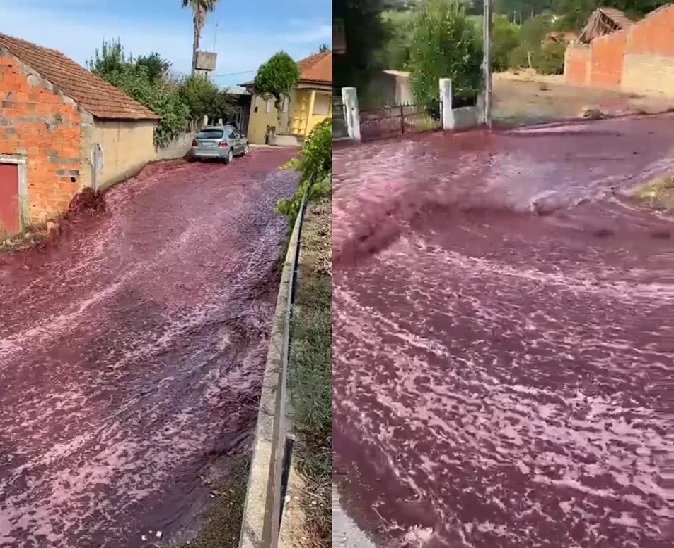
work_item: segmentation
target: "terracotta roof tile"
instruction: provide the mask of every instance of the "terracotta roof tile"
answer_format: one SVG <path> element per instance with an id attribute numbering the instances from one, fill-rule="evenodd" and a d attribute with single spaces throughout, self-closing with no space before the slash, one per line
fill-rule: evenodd
<path id="1" fill-rule="evenodd" d="M 133 99 L 125 93 L 83 67 L 60 52 L 0 33 L 0 46 L 31 68 L 62 91 L 61 92 L 75 101 L 84 109 L 96 117 L 105 119 L 158 120 L 160 117 L 152 111 Z"/>
<path id="2" fill-rule="evenodd" d="M 331 84 L 332 82 L 332 51 L 317 53 L 299 61 L 298 64 L 300 71 L 300 81 L 304 81 Z"/>
<path id="3" fill-rule="evenodd" d="M 315 53 L 297 62 L 300 73 L 300 82 L 307 82 L 328 84 L 332 84 L 332 51 L 325 51 L 327 52 Z M 241 86 L 250 88 L 254 85 L 254 81 L 244 82 Z"/>

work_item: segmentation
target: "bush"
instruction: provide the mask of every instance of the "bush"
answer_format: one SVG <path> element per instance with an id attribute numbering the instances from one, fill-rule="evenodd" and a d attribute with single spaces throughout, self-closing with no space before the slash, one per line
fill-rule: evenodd
<path id="1" fill-rule="evenodd" d="M 302 149 L 298 156 L 287 165 L 300 172 L 300 180 L 297 190 L 291 199 L 280 199 L 276 207 L 280 213 L 288 216 L 291 226 L 293 226 L 299 212 L 303 195 L 307 192 L 310 199 L 314 199 L 330 191 L 330 184 L 325 182 L 331 170 L 332 160 L 332 118 L 327 118 L 315 126 L 305 141 Z"/>
<path id="2" fill-rule="evenodd" d="M 101 50 L 96 50 L 93 59 L 87 64 L 90 70 L 111 84 L 117 87 L 161 117 L 160 121 L 154 133 L 154 140 L 155 146 L 164 146 L 184 131 L 189 113 L 189 109 L 180 98 L 176 90 L 170 86 L 152 70 L 152 66 L 162 67 L 165 72 L 169 65 L 156 54 L 135 61 L 132 56 L 127 57 L 119 40 L 110 43 L 104 42 Z"/>
<path id="3" fill-rule="evenodd" d="M 533 66 L 539 74 L 554 75 L 564 74 L 564 60 L 566 44 L 557 42 L 552 42 L 544 46 L 537 51 L 533 58 Z"/>
<path id="4" fill-rule="evenodd" d="M 412 23 L 412 39 L 409 64 L 411 85 L 414 96 L 420 104 L 431 105 L 438 97 L 438 80 L 443 77 L 452 79 L 453 95 L 459 100 L 472 100 L 477 96 L 481 82 L 481 72 L 482 50 L 478 32 L 473 23 L 467 18 L 463 9 L 459 4 L 442 0 L 425 0 Z"/>
<path id="5" fill-rule="evenodd" d="M 520 44 L 520 27 L 512 23 L 505 17 L 501 15 L 495 15 L 493 25 L 492 64 L 493 71 L 502 71 L 507 70 L 510 66 L 510 58 L 512 51 Z"/>

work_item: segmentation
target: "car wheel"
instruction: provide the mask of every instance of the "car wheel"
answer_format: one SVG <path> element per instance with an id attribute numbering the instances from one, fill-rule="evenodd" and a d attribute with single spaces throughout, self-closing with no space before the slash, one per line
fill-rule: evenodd
<path id="1" fill-rule="evenodd" d="M 231 163 L 233 158 L 233 152 L 231 148 L 230 148 L 225 159 L 225 163 L 226 165 Z"/>

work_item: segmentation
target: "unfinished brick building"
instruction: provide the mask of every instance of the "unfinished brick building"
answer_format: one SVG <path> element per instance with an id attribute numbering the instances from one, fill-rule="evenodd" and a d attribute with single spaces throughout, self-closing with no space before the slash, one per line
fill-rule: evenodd
<path id="1" fill-rule="evenodd" d="M 618 89 L 636 93 L 660 93 L 674 97 L 674 5 L 669 4 L 652 12 L 640 21 L 634 22 L 620 16 L 618 10 L 601 9 L 594 13 L 577 42 L 566 49 L 564 78 L 568 84 Z"/>
<path id="2" fill-rule="evenodd" d="M 73 196 L 87 186 L 99 187 L 124 178 L 154 158 L 153 131 L 159 117 L 139 103 L 57 51 L 38 46 L 0 33 L 0 232 L 16 233 L 29 224 L 42 222 L 64 210 Z"/>

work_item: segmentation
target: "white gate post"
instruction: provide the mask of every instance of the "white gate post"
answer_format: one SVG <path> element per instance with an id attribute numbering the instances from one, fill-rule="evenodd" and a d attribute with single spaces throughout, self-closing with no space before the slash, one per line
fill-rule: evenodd
<path id="1" fill-rule="evenodd" d="M 452 107 L 452 88 L 451 79 L 445 78 L 441 78 L 439 81 L 439 86 L 441 106 L 441 110 L 442 130 L 449 130 L 454 129 L 455 123 Z"/>
<path id="2" fill-rule="evenodd" d="M 357 91 L 355 87 L 344 87 L 342 90 L 342 100 L 344 107 L 348 134 L 349 138 L 360 141 L 361 140 L 360 123 L 358 100 L 357 95 Z"/>

